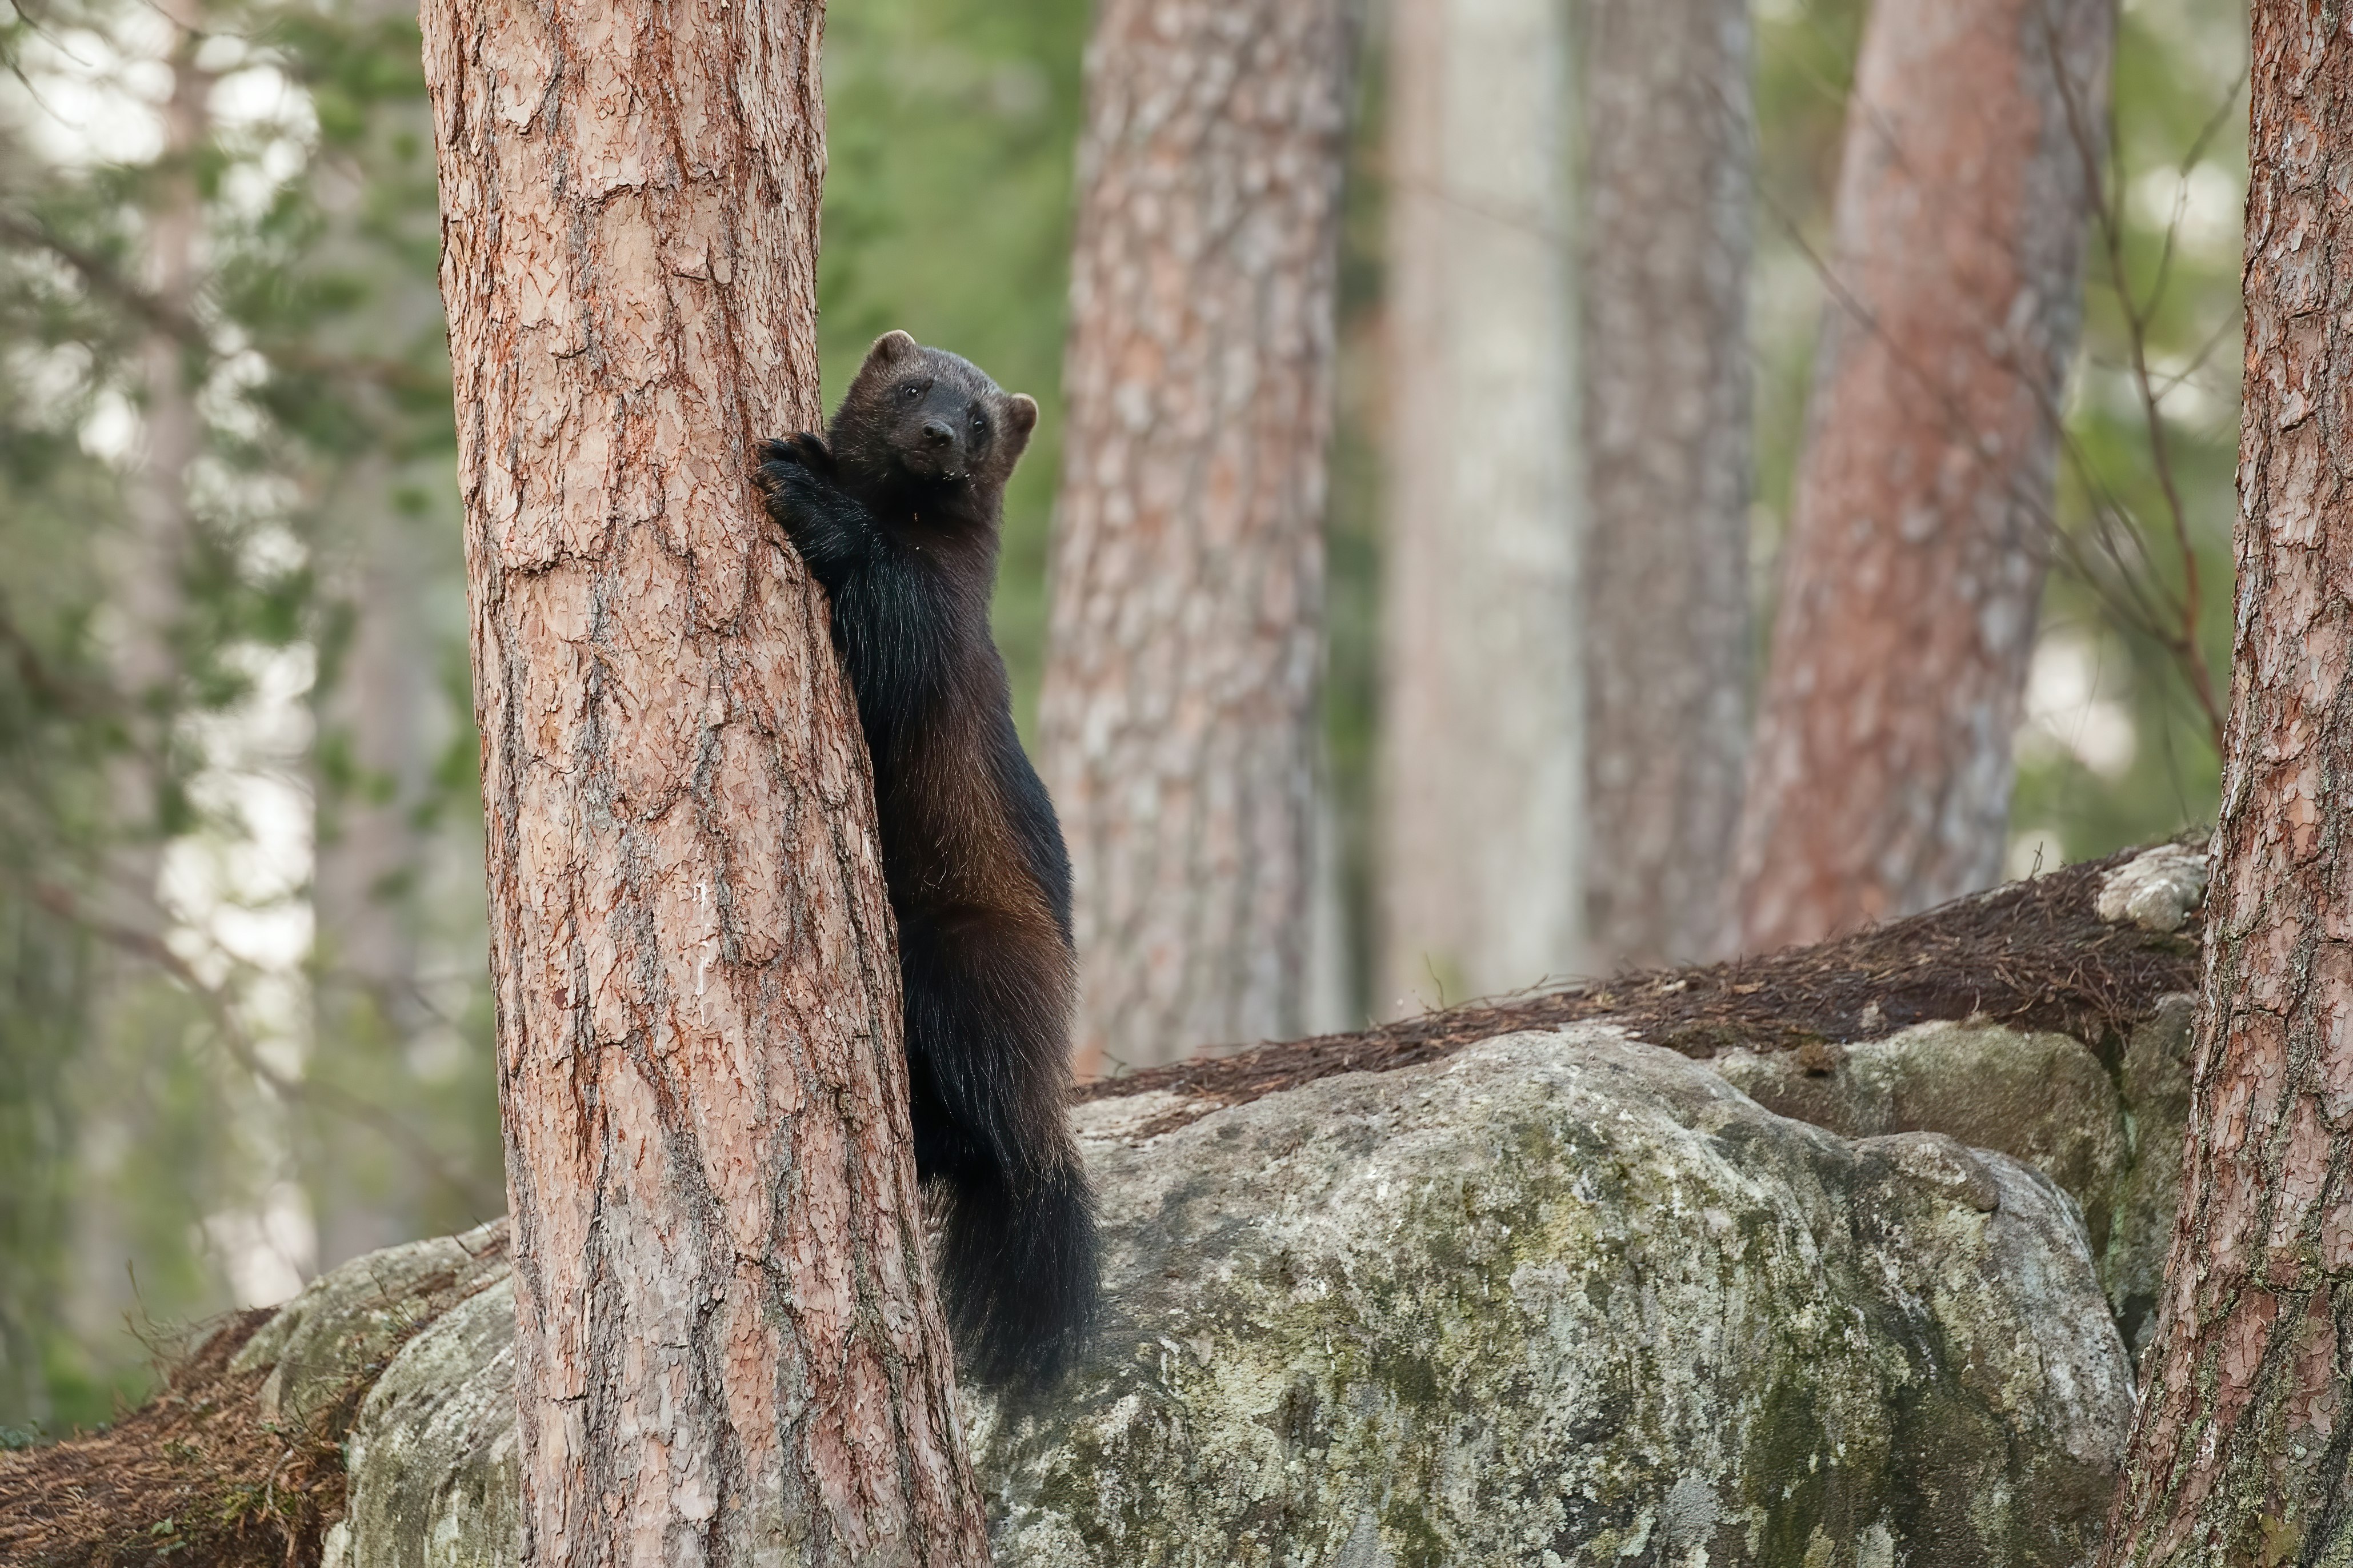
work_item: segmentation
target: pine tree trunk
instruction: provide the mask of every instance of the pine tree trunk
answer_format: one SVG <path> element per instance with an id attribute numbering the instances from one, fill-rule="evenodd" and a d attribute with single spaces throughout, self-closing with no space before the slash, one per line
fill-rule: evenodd
<path id="1" fill-rule="evenodd" d="M 2181 1205 L 2131 1447 L 2102 1563 L 2341 1563 L 2353 1552 L 2353 842 L 2342 790 L 2353 769 L 2353 606 L 2343 588 L 2353 565 L 2353 437 L 2340 414 L 2353 394 L 2353 353 L 2339 309 L 2353 253 L 2353 221 L 2341 195 L 2353 157 L 2353 37 L 2304 5 L 2263 0 L 2253 7 L 2250 169 L 2243 288 L 2246 310 L 2233 689 L 2208 902 L 2206 971 Z"/>
<path id="2" fill-rule="evenodd" d="M 1580 967 L 1582 757 L 1576 587 L 1575 421 L 1566 207 L 1566 8 L 1545 0 L 1398 0 L 1393 10 L 1389 102 L 1389 421 L 1381 837 L 1382 957 L 1374 1001 L 1386 1013 L 1525 986 Z"/>
<path id="3" fill-rule="evenodd" d="M 1748 664 L 1749 363 L 1746 310 L 1750 237 L 1750 34 L 1746 0 L 1588 0 L 1584 11 L 1581 99 L 1586 163 L 1581 233 L 1581 400 L 1589 512 L 1581 563 L 1589 815 L 1586 916 L 1595 963 L 1601 970 L 1699 962 L 1724 939 L 1723 893 L 1741 800 Z"/>
<path id="4" fill-rule="evenodd" d="M 1992 883 L 2000 874 L 2012 775 L 2011 738 L 2021 714 L 2051 528 L 2060 396 L 2081 320 L 2080 258 L 2105 122 L 2114 0 L 1881 0 L 1871 14 L 1849 110 L 1828 305 L 1736 861 L 1740 946 L 1760 952 L 1913 911 Z"/>
<path id="5" fill-rule="evenodd" d="M 433 0 L 422 17 L 436 121 L 483 769 L 491 951 L 516 1262 L 523 1562 L 980 1564 L 987 1557 L 913 1181 L 893 938 L 874 840 L 868 765 L 815 589 L 764 519 L 749 477 L 754 438 L 818 424 L 813 267 L 823 153 L 817 0 L 538 10 Z"/>
<path id="6" fill-rule="evenodd" d="M 1044 770 L 1071 851 L 1082 994 L 1077 1065 L 1082 1075 L 1176 1059 L 1198 1047 L 1297 1035 L 1308 1005 L 1325 491 L 1340 194 L 1356 30 L 1348 0 L 1105 0 L 1090 45 L 1064 388 L 1068 415 L 1053 566 L 1050 654 L 1040 707 Z"/>

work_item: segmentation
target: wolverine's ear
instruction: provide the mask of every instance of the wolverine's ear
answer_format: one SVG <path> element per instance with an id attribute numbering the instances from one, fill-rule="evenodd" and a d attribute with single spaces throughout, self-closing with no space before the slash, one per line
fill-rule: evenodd
<path id="1" fill-rule="evenodd" d="M 1033 398 L 1024 394 L 1015 394 L 1008 398 L 1006 417 L 1016 454 L 1025 448 L 1038 421 L 1039 407 Z"/>
<path id="2" fill-rule="evenodd" d="M 911 335 L 902 330 L 893 330 L 880 336 L 871 347 L 866 363 L 873 367 L 887 367 L 919 353 L 920 346 Z"/>

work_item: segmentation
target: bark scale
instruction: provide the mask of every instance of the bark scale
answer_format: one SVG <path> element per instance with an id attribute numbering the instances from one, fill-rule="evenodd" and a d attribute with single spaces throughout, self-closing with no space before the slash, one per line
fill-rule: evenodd
<path id="1" fill-rule="evenodd" d="M 2353 566 L 2353 222 L 2340 194 L 2353 173 L 2353 40 L 2334 11 L 2268 0 L 2253 6 L 2250 166 L 2243 289 L 2246 310 L 2233 683 L 2206 922 L 2207 961 L 2181 1205 L 2135 1431 L 2101 1560 L 2106 1564 L 2170 1563 L 2290 1564 L 2343 1562 L 2353 1545 L 2353 833 L 2341 794 L 2353 771 L 2353 604 L 2345 592 Z"/>
<path id="2" fill-rule="evenodd" d="M 1307 1020 L 1314 867 L 1314 771 L 1339 213 L 1356 26 L 1348 0 L 1106 0 L 1090 42 L 1065 376 L 1067 419 L 1052 574 L 1050 651 L 1039 710 L 1044 770 L 1071 853 L 1082 987 L 1077 1066 L 1081 1077 L 1176 1059 L 1201 1047 L 1295 1037 Z"/>
<path id="3" fill-rule="evenodd" d="M 1389 103 L 1389 426 L 1381 826 L 1382 940 L 1375 1004 L 1385 1014 L 1525 986 L 1579 969 L 1583 785 L 1576 583 L 1576 444 L 1565 167 L 1567 58 L 1566 8 L 1543 0 L 1399 0 L 1393 9 Z"/>
<path id="4" fill-rule="evenodd" d="M 821 599 L 764 518 L 749 478 L 754 437 L 818 425 L 813 266 L 823 154 L 817 0 L 538 9 L 484 0 L 432 0 L 421 18 L 436 124 L 485 795 L 491 952 L 516 1263 L 523 1562 L 981 1564 L 987 1547 L 955 1411 L 947 1341 L 929 1286 L 911 1159 L 895 959 L 856 715 L 829 649 Z"/>
<path id="5" fill-rule="evenodd" d="M 1921 909 L 1995 882 L 2000 872 L 2012 776 L 2011 737 L 2019 721 L 2048 552 L 2062 390 L 2081 323 L 2081 251 L 2105 121 L 2114 0 L 1883 0 L 1871 14 L 1848 112 L 1831 281 L 1735 865 L 1740 948 L 1764 952 Z"/>
<path id="6" fill-rule="evenodd" d="M 1581 565 L 1589 815 L 1585 920 L 1599 969 L 1694 963 L 1712 956 L 1724 933 L 1723 892 L 1738 817 L 1746 734 L 1750 383 L 1746 301 L 1750 249 L 1751 39 L 1746 0 L 1589 0 L 1583 12 L 1580 106 L 1585 153 L 1580 261 L 1582 413 L 1588 511 Z"/>

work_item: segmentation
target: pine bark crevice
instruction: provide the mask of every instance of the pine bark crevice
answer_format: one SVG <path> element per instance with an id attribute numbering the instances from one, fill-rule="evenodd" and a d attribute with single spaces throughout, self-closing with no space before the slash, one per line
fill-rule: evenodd
<path id="1" fill-rule="evenodd" d="M 1883 0 L 1872 10 L 1848 111 L 1827 307 L 1735 863 L 1738 947 L 1766 952 L 1929 907 L 1998 880 L 2006 846 L 2012 762 L 2052 523 L 2061 396 L 2081 321 L 2081 256 L 2105 123 L 2115 0 Z"/>
<path id="2" fill-rule="evenodd" d="M 755 437 L 818 425 L 813 261 L 824 153 L 817 0 L 692 0 L 657 10 L 533 10 L 470 0 L 430 0 L 423 17 L 444 207 L 443 291 L 450 323 L 483 768 L 492 964 L 516 1264 L 523 1561 L 979 1564 L 987 1561 L 913 1175 L 892 931 L 875 845 L 869 766 L 816 590 L 764 518 L 749 477 Z"/>
<path id="3" fill-rule="evenodd" d="M 1039 709 L 1043 768 L 1071 852 L 1081 997 L 1077 1055 L 1080 1076 L 1174 1060 L 1203 1047 L 1295 1037 L 1305 1026 L 1309 998 L 1327 448 L 1330 437 L 1340 200 L 1356 27 L 1349 0 L 1105 0 L 1089 44 L 1064 391 L 1067 412 L 1052 574 L 1050 653 Z"/>
<path id="4" fill-rule="evenodd" d="M 2182 1200 L 2132 1446 L 2101 1558 L 2107 1564 L 2193 1562 L 2272 1564 L 2338 1563 L 2353 1553 L 2353 847 L 2341 792 L 2353 772 L 2353 602 L 2346 591 L 2353 565 L 2353 433 L 2346 419 L 2353 400 L 2353 221 L 2341 195 L 2353 173 L 2353 43 L 2337 15 L 2280 0 L 2253 5 L 2250 163 L 2242 292 L 2246 305 L 2233 681 L 2208 903 L 2206 964 Z"/>

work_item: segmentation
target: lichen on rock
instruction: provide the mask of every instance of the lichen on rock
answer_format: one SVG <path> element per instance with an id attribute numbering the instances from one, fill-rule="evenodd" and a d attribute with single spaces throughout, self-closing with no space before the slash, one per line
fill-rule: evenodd
<path id="1" fill-rule="evenodd" d="M 1707 1065 L 1769 1110 L 1855 1138 L 1927 1130 L 2020 1159 L 2049 1175 L 2081 1205 L 2087 1239 L 2127 1345 L 2137 1354 L 2151 1331 L 2178 1202 L 2188 1104 L 2187 1060 L 2195 999 L 2176 994 L 2158 1000 L 2150 1016 L 2132 1029 L 2109 1062 L 2067 1034 L 2015 1029 L 1983 1020 L 1926 1023 L 1882 1038 L 1844 1043 L 1827 1060 L 1810 1061 L 1803 1053 L 1736 1049 L 1718 1053 Z"/>
<path id="2" fill-rule="evenodd" d="M 1053 1568 L 1102 1564 L 1763 1563 L 1877 1568 L 1926 1560 L 2056 1568 L 2084 1560 L 2093 1544 L 2130 1412 L 2129 1372 L 2071 1197 L 2030 1165 L 1929 1132 L 1851 1139 L 1769 1112 L 1704 1067 L 1598 1025 L 1496 1038 L 1418 1068 L 1337 1076 L 1188 1119 L 1167 1093 L 1095 1101 L 1078 1114 L 1105 1209 L 1107 1318 L 1091 1359 L 1050 1399 L 969 1403 L 968 1426 L 1002 1563 Z M 514 1561 L 511 1300 L 495 1282 L 471 1294 L 404 1344 L 362 1407 L 350 1441 L 350 1506 L 331 1548 L 339 1568 L 446 1568 Z"/>

